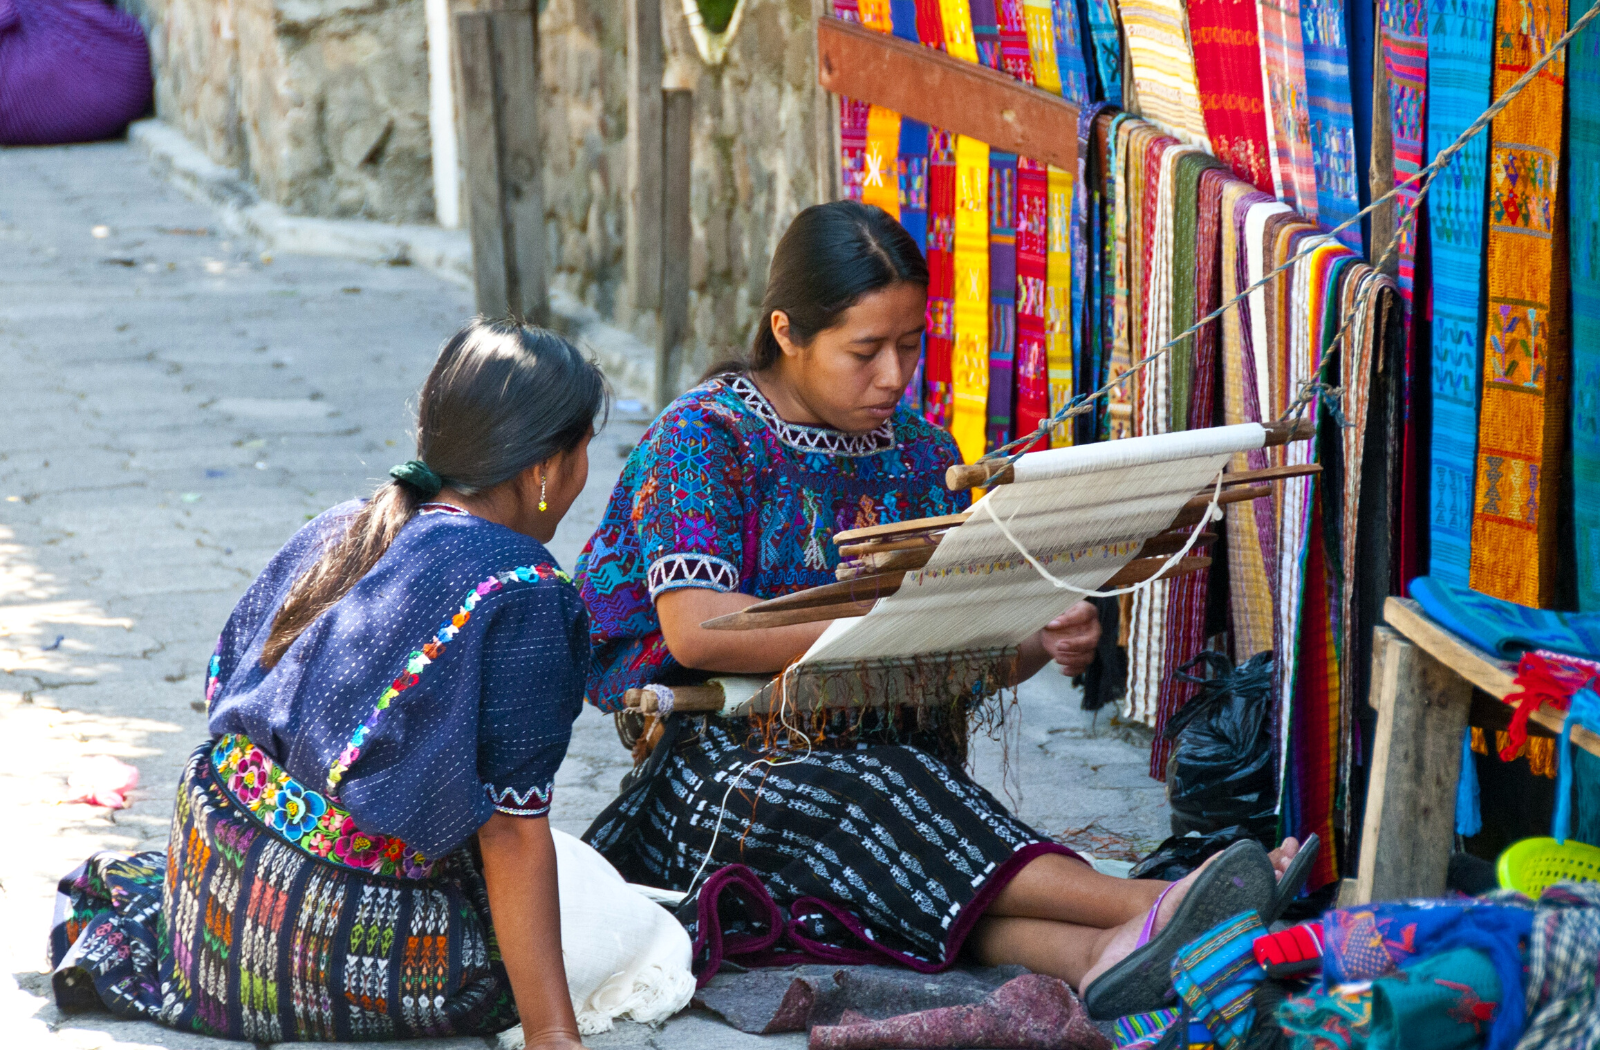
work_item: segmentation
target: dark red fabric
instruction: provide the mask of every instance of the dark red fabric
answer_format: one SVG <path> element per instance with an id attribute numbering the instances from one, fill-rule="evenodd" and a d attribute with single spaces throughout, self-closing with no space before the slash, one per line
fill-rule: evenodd
<path id="1" fill-rule="evenodd" d="M 1030 973 L 1007 982 L 979 1004 L 944 1007 L 877 1021 L 847 1013 L 839 1026 L 815 1026 L 810 1033 L 809 1050 L 895 1050 L 914 1046 L 923 1050 L 969 1050 L 1109 1050 L 1113 1043 L 1091 1022 L 1081 1002 L 1066 983 L 1055 977 Z"/>
<path id="2" fill-rule="evenodd" d="M 96 0 L 0 0 L 0 145 L 44 145 L 97 140 L 120 134 L 127 124 L 147 111 L 152 89 L 149 54 L 142 29 L 135 19 Z"/>
<path id="3" fill-rule="evenodd" d="M 1238 177 L 1253 184 L 1259 191 L 1274 192 L 1270 165 L 1256 6 L 1232 0 L 1190 0 L 1187 6 L 1202 113 L 1215 156 L 1227 163 Z"/>

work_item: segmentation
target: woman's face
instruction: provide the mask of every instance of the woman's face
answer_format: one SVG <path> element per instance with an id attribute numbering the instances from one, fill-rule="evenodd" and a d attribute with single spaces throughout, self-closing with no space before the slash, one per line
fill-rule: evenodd
<path id="1" fill-rule="evenodd" d="M 925 323 L 926 288 L 918 283 L 900 282 L 867 294 L 843 314 L 835 325 L 818 333 L 807 347 L 792 342 L 787 313 L 775 310 L 771 319 L 773 333 L 784 353 L 777 365 L 778 379 L 811 419 L 790 419 L 797 423 L 814 422 L 852 433 L 872 431 L 889 418 L 901 398 L 918 362 Z"/>

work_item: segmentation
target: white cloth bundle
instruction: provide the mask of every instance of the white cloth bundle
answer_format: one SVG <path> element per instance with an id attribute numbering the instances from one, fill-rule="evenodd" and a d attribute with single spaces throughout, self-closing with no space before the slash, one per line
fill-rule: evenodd
<path id="1" fill-rule="evenodd" d="M 571 835 L 552 829 L 557 856 L 563 962 L 580 1033 L 586 1036 L 608 1031 L 619 1016 L 643 1023 L 660 1023 L 687 1006 L 696 988 L 691 969 L 691 944 L 686 932 L 670 913 L 629 884 L 596 850 Z M 524 1044 L 520 1026 L 501 1035 L 500 1050 L 520 1050 Z"/>

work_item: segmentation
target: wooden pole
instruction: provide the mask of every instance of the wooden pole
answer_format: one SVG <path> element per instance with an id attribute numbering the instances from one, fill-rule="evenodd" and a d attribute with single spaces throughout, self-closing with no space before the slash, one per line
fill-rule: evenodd
<path id="1" fill-rule="evenodd" d="M 628 0 L 625 6 L 628 89 L 626 252 L 626 276 L 630 308 L 635 317 L 659 311 L 661 300 L 663 141 L 663 92 L 664 52 L 661 21 L 661 0 Z"/>
<path id="2" fill-rule="evenodd" d="M 691 210 L 693 91 L 684 89 L 663 90 L 663 138 L 661 152 L 663 158 L 660 327 L 656 353 L 655 398 L 656 408 L 663 408 L 681 391 L 684 350 L 689 332 L 689 245 L 692 237 Z"/>
<path id="3" fill-rule="evenodd" d="M 456 34 L 477 311 L 489 317 L 509 317 L 536 324 L 549 323 L 538 113 L 539 74 L 536 13 L 529 11 L 465 12 L 457 15 Z"/>

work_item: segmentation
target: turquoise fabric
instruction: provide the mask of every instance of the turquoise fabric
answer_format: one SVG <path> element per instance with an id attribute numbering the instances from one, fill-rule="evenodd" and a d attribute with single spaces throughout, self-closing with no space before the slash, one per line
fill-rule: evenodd
<path id="1" fill-rule="evenodd" d="M 1481 1046 L 1499 1007 L 1502 989 L 1493 964 L 1485 953 L 1464 947 L 1425 958 L 1397 974 L 1374 982 L 1372 990 L 1372 1014 L 1367 1044 L 1368 1050 L 1465 1050 Z"/>

